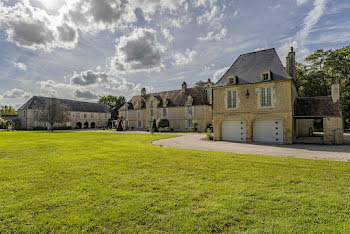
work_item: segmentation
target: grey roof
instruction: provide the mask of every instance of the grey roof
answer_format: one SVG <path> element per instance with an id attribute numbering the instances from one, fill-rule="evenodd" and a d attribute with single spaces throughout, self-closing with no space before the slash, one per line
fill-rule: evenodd
<path id="1" fill-rule="evenodd" d="M 64 99 L 53 98 L 47 97 L 33 96 L 32 98 L 19 108 L 19 110 L 26 109 L 38 109 L 47 107 L 48 101 L 53 99 L 58 101 L 60 104 L 67 105 L 70 109 L 70 111 L 86 112 L 109 113 L 109 112 L 106 106 L 102 104 L 96 103 L 85 102 L 72 100 Z"/>
<path id="2" fill-rule="evenodd" d="M 287 80 L 292 78 L 286 71 L 282 64 L 280 59 L 274 48 L 271 49 L 263 50 L 245 54 L 240 55 L 230 68 L 214 86 L 215 87 L 227 86 L 227 76 L 231 75 L 235 75 L 237 78 L 237 84 L 246 84 L 262 82 L 260 76 L 260 72 L 267 70 L 271 70 L 271 80 Z"/>
<path id="3" fill-rule="evenodd" d="M 298 97 L 295 101 L 295 111 L 294 116 L 297 117 L 341 117 L 342 115 L 341 109 L 339 104 L 333 102 L 332 97 L 328 96 L 322 96 L 320 97 Z"/>
<path id="4" fill-rule="evenodd" d="M 207 93 L 203 88 L 199 87 L 192 87 L 194 88 L 189 88 L 184 92 L 181 90 L 176 90 L 154 93 L 147 94 L 144 96 L 140 96 L 140 95 L 132 97 L 126 104 L 119 109 L 121 111 L 127 109 L 125 108 L 132 109 L 141 109 L 146 107 L 145 104 L 148 98 L 153 97 L 159 100 L 159 106 L 163 106 L 163 99 L 165 99 L 169 102 L 167 106 L 171 107 L 178 106 L 186 106 L 187 97 L 190 96 L 194 99 L 192 105 L 209 105 L 207 98 Z"/>

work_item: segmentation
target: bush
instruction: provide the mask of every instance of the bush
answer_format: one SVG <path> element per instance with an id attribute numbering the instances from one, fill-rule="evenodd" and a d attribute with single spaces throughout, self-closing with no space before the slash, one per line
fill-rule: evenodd
<path id="1" fill-rule="evenodd" d="M 11 120 L 7 120 L 6 122 L 5 120 L 5 125 L 8 131 L 12 131 L 15 130 L 15 125 L 13 121 Z"/>
<path id="2" fill-rule="evenodd" d="M 43 130 L 48 130 L 47 127 L 44 127 L 38 126 L 33 128 L 34 131 Z"/>
<path id="3" fill-rule="evenodd" d="M 161 119 L 158 125 L 159 128 L 166 128 L 170 126 L 170 123 L 168 119 Z"/>
<path id="4" fill-rule="evenodd" d="M 214 139 L 213 134 L 210 128 L 208 128 L 206 133 L 207 137 L 208 140 L 213 141 L 213 137 Z"/>
<path id="5" fill-rule="evenodd" d="M 5 128 L 6 124 L 5 120 L 3 120 L 0 116 L 0 129 L 1 129 Z"/>

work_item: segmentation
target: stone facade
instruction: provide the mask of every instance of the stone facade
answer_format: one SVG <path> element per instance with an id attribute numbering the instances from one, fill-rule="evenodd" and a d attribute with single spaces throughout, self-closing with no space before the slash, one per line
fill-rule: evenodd
<path id="1" fill-rule="evenodd" d="M 82 128 L 100 128 L 108 126 L 108 122 L 111 117 L 111 115 L 105 106 L 101 104 L 84 102 L 62 99 L 54 99 L 58 102 L 62 104 L 67 106 L 69 110 L 69 118 L 68 122 L 55 124 L 54 128 L 55 127 Z M 34 96 L 18 110 L 18 118 L 21 124 L 21 129 L 32 130 L 36 127 L 41 127 L 50 129 L 52 127 L 46 122 L 41 122 L 39 119 L 39 112 L 45 108 L 48 101 L 53 98 L 40 97 Z"/>
<path id="2" fill-rule="evenodd" d="M 271 81 L 262 83 L 239 85 L 234 86 L 218 87 L 213 89 L 214 103 L 213 101 L 214 109 L 214 117 L 213 121 L 214 131 L 214 140 L 222 140 L 222 124 L 224 120 L 241 120 L 245 122 L 246 126 L 246 142 L 253 142 L 253 126 L 255 121 L 258 120 L 265 119 L 282 120 L 283 124 L 283 143 L 293 143 L 293 105 L 296 95 L 296 91 L 294 81 L 290 80 L 284 80 L 282 81 Z M 261 107 L 261 87 L 271 87 L 272 93 L 272 104 L 268 107 Z M 232 109 L 227 109 L 226 96 L 228 90 L 235 90 L 237 93 L 237 107 Z M 248 92 L 250 96 L 246 96 Z"/>
<path id="3" fill-rule="evenodd" d="M 166 92 L 146 94 L 146 90 L 142 88 L 140 96 L 135 96 L 119 110 L 119 116 L 124 118 L 123 125 L 124 129 L 145 130 L 152 128 L 154 120 L 156 120 L 157 125 L 161 119 L 165 119 L 169 120 L 169 130 L 180 131 L 194 131 L 195 123 L 197 123 L 197 131 L 206 131 L 207 126 L 212 123 L 211 87 L 208 81 L 209 86 L 204 89 L 197 87 L 188 89 L 186 83 L 183 83 L 181 90 L 166 91 Z"/>
<path id="4" fill-rule="evenodd" d="M 100 128 L 107 127 L 108 121 L 111 117 L 110 113 L 85 112 L 84 112 L 69 111 L 70 120 L 64 123 L 59 124 L 55 124 L 54 128 L 55 127 L 61 127 L 82 128 Z M 22 128 L 28 130 L 32 130 L 36 127 L 44 127 L 51 128 L 48 123 L 39 121 L 38 116 L 38 111 L 34 109 L 28 109 L 26 110 L 19 110 L 19 117 L 21 124 Z"/>

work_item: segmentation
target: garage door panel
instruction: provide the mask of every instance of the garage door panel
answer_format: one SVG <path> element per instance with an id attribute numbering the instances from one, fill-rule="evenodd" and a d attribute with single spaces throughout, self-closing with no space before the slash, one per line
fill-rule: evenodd
<path id="1" fill-rule="evenodd" d="M 228 121 L 224 121 L 222 125 L 222 140 L 227 141 L 234 141 L 241 142 L 246 141 L 246 126 L 244 121 L 234 120 L 226 120 Z"/>
<path id="2" fill-rule="evenodd" d="M 254 123 L 253 128 L 253 141 L 258 142 L 269 142 L 282 143 L 283 141 L 283 124 L 281 120 L 259 120 Z"/>

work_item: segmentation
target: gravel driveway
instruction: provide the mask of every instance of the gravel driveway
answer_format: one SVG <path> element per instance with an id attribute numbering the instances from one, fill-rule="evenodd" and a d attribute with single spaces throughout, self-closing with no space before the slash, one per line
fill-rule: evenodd
<path id="1" fill-rule="evenodd" d="M 179 137 L 154 141 L 154 145 L 172 148 L 189 149 L 207 151 L 224 152 L 228 152 L 244 154 L 252 154 L 291 157 L 314 159 L 319 159 L 341 161 L 350 161 L 350 134 L 348 133 L 344 135 L 345 141 L 349 144 L 343 145 L 313 145 L 303 144 L 281 145 L 273 145 L 246 143 L 238 143 L 218 141 L 212 141 L 202 140 L 205 138 L 205 134 L 194 134 L 183 134 Z"/>

